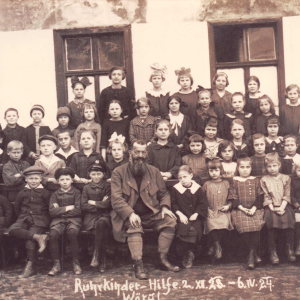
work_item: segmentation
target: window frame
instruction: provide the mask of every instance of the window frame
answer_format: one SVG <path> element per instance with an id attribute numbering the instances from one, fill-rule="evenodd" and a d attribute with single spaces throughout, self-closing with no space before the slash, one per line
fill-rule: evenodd
<path id="1" fill-rule="evenodd" d="M 95 79 L 95 102 L 99 104 L 100 98 L 100 85 L 99 76 L 108 75 L 109 70 L 96 70 L 95 66 L 99 64 L 98 50 L 95 42 L 92 42 L 92 63 L 94 67 L 93 70 L 68 71 L 66 65 L 65 40 L 67 38 L 85 37 L 89 36 L 94 41 L 99 34 L 116 33 L 122 33 L 124 36 L 124 53 L 125 65 L 124 69 L 126 73 L 126 85 L 134 94 L 134 80 L 133 71 L 132 52 L 132 48 L 131 25 L 124 25 L 120 26 L 114 26 L 90 28 L 81 28 L 71 29 L 53 30 L 56 77 L 57 101 L 58 107 L 65 106 L 68 102 L 68 96 L 67 77 L 76 75 L 79 76 L 93 76 Z"/>
<path id="2" fill-rule="evenodd" d="M 274 19 L 263 19 L 239 22 L 208 22 L 208 30 L 210 62 L 211 82 L 217 70 L 223 68 L 243 68 L 245 73 L 244 80 L 245 88 L 247 80 L 250 76 L 250 67 L 277 66 L 278 93 L 279 107 L 279 113 L 281 110 L 282 105 L 286 104 L 285 95 L 285 77 L 283 35 L 282 18 L 276 18 Z M 214 28 L 218 26 L 225 26 L 228 25 L 242 25 L 252 27 L 266 27 L 270 25 L 274 27 L 275 41 L 275 47 L 276 55 L 277 59 L 260 61 L 262 60 L 253 61 L 233 62 L 217 63 L 216 60 L 215 50 L 214 33 Z"/>

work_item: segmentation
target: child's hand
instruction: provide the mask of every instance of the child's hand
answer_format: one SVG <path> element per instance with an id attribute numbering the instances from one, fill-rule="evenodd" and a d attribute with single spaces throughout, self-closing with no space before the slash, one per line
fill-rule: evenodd
<path id="1" fill-rule="evenodd" d="M 90 180 L 85 178 L 80 178 L 80 182 L 84 183 L 85 184 L 89 184 L 87 183 L 91 182 L 91 178 Z"/>
<path id="2" fill-rule="evenodd" d="M 96 206 L 96 201 L 92 200 L 88 200 L 88 204 L 95 206 Z"/>
<path id="3" fill-rule="evenodd" d="M 180 144 L 176 146 L 181 149 L 182 148 L 185 146 L 183 144 Z"/>
<path id="4" fill-rule="evenodd" d="M 165 171 L 164 176 L 168 178 L 166 179 L 168 179 L 172 178 L 172 174 L 170 172 L 166 172 Z"/>
<path id="5" fill-rule="evenodd" d="M 193 221 L 197 220 L 198 216 L 198 213 L 194 213 L 194 214 L 190 216 L 189 221 Z"/>
<path id="6" fill-rule="evenodd" d="M 152 143 L 150 142 L 148 142 L 147 145 L 148 146 Z"/>
<path id="7" fill-rule="evenodd" d="M 104 197 L 103 197 L 102 201 L 105 201 L 110 197 L 106 196 Z"/>
<path id="8" fill-rule="evenodd" d="M 226 212 L 230 209 L 230 205 L 227 205 L 223 206 L 220 210 L 220 211 L 225 212 Z"/>
<path id="9" fill-rule="evenodd" d="M 37 160 L 39 159 L 39 155 L 34 153 L 30 156 L 34 159 Z"/>
<path id="10" fill-rule="evenodd" d="M 249 212 L 249 210 L 241 205 L 239 205 L 238 208 L 240 210 L 246 214 L 250 213 Z"/>
<path id="11" fill-rule="evenodd" d="M 55 184 L 57 184 L 57 182 L 55 178 L 49 178 L 48 177 L 47 182 L 51 182 Z"/>
<path id="12" fill-rule="evenodd" d="M 56 203 L 54 203 L 53 206 L 55 208 L 59 208 L 59 205 Z"/>
<path id="13" fill-rule="evenodd" d="M 254 206 L 250 209 L 248 209 L 248 215 L 253 216 L 255 213 L 257 209 L 257 208 L 258 207 Z"/>
<path id="14" fill-rule="evenodd" d="M 184 224 L 188 224 L 189 220 L 188 219 L 184 214 L 180 212 L 179 214 L 178 212 L 178 215 L 180 222 Z"/>
<path id="15" fill-rule="evenodd" d="M 285 213 L 285 209 L 280 207 L 274 211 L 279 215 L 283 215 Z"/>
<path id="16" fill-rule="evenodd" d="M 66 211 L 69 211 L 74 209 L 76 207 L 73 205 L 68 205 L 70 206 L 66 206 Z"/>
<path id="17" fill-rule="evenodd" d="M 15 178 L 19 178 L 22 177 L 22 174 L 19 173 L 14 175 Z"/>
<path id="18" fill-rule="evenodd" d="M 105 181 L 110 182 L 111 182 L 111 178 L 110 178 Z"/>
<path id="19" fill-rule="evenodd" d="M 163 180 L 166 181 L 168 180 L 168 177 L 167 176 L 163 176 Z"/>
<path id="20" fill-rule="evenodd" d="M 0 156 L 3 152 L 3 151 L 0 147 Z M 0 143 L 1 143 L 1 142 L 0 141 Z"/>
<path id="21" fill-rule="evenodd" d="M 270 210 L 274 212 L 275 210 L 273 204 L 269 204 L 268 206 Z"/>

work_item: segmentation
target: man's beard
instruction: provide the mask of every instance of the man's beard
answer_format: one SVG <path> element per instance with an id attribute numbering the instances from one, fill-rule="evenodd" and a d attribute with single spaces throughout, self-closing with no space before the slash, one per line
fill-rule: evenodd
<path id="1" fill-rule="evenodd" d="M 146 168 L 145 159 L 143 158 L 135 158 L 137 159 L 132 158 L 129 163 L 130 169 L 134 177 L 141 177 L 145 174 L 147 169 Z"/>

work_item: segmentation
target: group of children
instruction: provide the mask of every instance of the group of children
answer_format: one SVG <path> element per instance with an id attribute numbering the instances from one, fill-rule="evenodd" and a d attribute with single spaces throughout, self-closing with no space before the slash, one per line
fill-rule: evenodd
<path id="1" fill-rule="evenodd" d="M 18 125 L 18 111 L 12 107 L 5 112 L 6 128 L 1 131 L 3 152 L 1 156 L 3 167 L 2 177 L 5 185 L 21 189 L 15 200 L 15 213 L 18 219 L 9 229 L 10 235 L 26 240 L 28 262 L 21 277 L 28 277 L 34 274 L 35 246 L 37 241 L 40 253 L 46 248 L 47 237 L 44 233 L 50 228 L 48 237 L 54 265 L 49 274 L 53 276 L 61 272 L 59 246 L 59 239 L 66 233 L 71 244 L 74 273 L 80 274 L 78 235 L 81 229 L 94 232 L 95 238 L 95 248 L 91 264 L 102 272 L 106 270 L 106 246 L 111 228 L 110 177 L 115 168 L 128 162 L 128 149 L 134 142 L 142 140 L 148 144 L 148 162 L 159 169 L 164 180 L 179 178 L 171 191 L 172 209 L 178 217 L 177 240 L 177 251 L 183 255 L 182 265 L 187 269 L 193 265 L 195 244 L 199 242 L 203 233 L 209 236 L 209 254 L 217 259 L 222 257 L 221 241 L 225 231 L 235 229 L 242 235 L 249 250 L 248 267 L 252 268 L 261 261 L 258 249 L 261 228 L 266 224 L 271 262 L 276 265 L 279 261 L 276 252 L 275 242 L 278 229 L 284 230 L 287 238 L 287 252 L 289 261 L 295 261 L 294 242 L 294 227 L 296 231 L 296 255 L 300 255 L 300 221 L 298 217 L 300 204 L 300 156 L 297 152 L 300 120 L 298 116 L 300 90 L 297 85 L 291 85 L 285 90 L 289 103 L 283 106 L 279 118 L 275 113 L 274 105 L 269 96 L 259 93 L 260 83 L 256 76 L 249 77 L 246 96 L 238 92 L 231 94 L 225 89 L 229 84 L 228 76 L 223 72 L 217 73 L 213 81 L 214 90 L 206 89 L 199 86 L 195 92 L 192 88 L 193 82 L 190 69 L 182 68 L 176 72 L 181 90 L 172 95 L 161 88 L 165 79 L 166 67 L 153 63 L 150 80 L 154 88 L 146 92 L 146 96 L 135 101 L 131 92 L 120 83 L 126 76 L 122 68 L 115 67 L 110 70 L 109 77 L 113 84 L 102 91 L 99 104 L 84 98 L 85 88 L 91 84 L 87 78 L 72 77 L 72 88 L 76 98 L 64 107 L 59 107 L 57 114 L 58 127 L 52 131 L 42 122 L 45 112 L 41 105 L 34 105 L 30 112 L 33 122 L 27 129 Z M 5 198 L 0 198 L 0 226 L 9 227 L 13 211 Z M 49 183 L 54 183 L 60 186 L 52 195 L 43 187 Z M 82 193 L 72 186 L 73 182 L 85 183 Z"/>

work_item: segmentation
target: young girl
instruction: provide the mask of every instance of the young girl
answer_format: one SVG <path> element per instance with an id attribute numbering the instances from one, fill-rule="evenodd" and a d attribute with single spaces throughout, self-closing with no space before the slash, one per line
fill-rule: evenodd
<path id="1" fill-rule="evenodd" d="M 80 150 L 80 144 L 79 139 L 81 132 L 87 130 L 91 130 L 94 132 L 96 139 L 95 145 L 94 146 L 94 150 L 98 153 L 100 153 L 101 130 L 101 125 L 95 122 L 95 118 L 97 114 L 96 107 L 92 104 L 85 103 L 87 104 L 83 104 L 82 111 L 82 115 L 85 122 L 79 125 L 76 130 L 74 134 L 74 146 L 76 150 Z"/>
<path id="2" fill-rule="evenodd" d="M 73 76 L 71 79 L 72 88 L 75 98 L 74 100 L 66 104 L 70 112 L 70 116 L 71 115 L 69 124 L 71 128 L 72 129 L 76 129 L 82 122 L 82 108 L 84 104 L 94 104 L 96 103 L 90 100 L 86 99 L 85 99 L 84 95 L 85 93 L 86 87 L 92 84 L 87 77 L 83 77 L 80 81 L 77 76 Z"/>
<path id="3" fill-rule="evenodd" d="M 99 270 L 100 274 L 106 271 L 106 247 L 109 236 L 109 232 L 112 230 L 110 216 L 111 204 L 110 197 L 111 191 L 110 184 L 106 182 L 106 168 L 105 164 L 95 160 L 95 164 L 91 165 L 88 170 L 89 175 L 92 181 L 83 188 L 81 199 L 81 210 L 86 213 L 83 222 L 83 229 L 87 231 L 92 231 L 95 236 L 95 246 L 91 266 L 95 267 L 99 266 Z M 99 258 L 101 262 L 99 265 Z"/>
<path id="4" fill-rule="evenodd" d="M 225 138 L 229 140 L 232 138 L 230 131 L 231 124 L 233 120 L 238 119 L 242 120 L 244 122 L 245 136 L 246 138 L 250 136 L 253 132 L 253 117 L 251 113 L 245 113 L 243 110 L 245 105 L 245 101 L 243 93 L 237 92 L 232 95 L 231 100 L 231 105 L 233 110 L 231 113 L 227 113 L 224 117 L 224 128 Z"/>
<path id="5" fill-rule="evenodd" d="M 288 104 L 283 105 L 281 109 L 280 119 L 280 123 L 282 127 L 282 129 L 283 135 L 292 134 L 298 134 L 299 132 L 300 118 L 299 119 L 300 111 L 300 104 L 299 100 L 300 90 L 299 86 L 295 84 L 290 84 L 286 89 L 286 97 L 289 99 L 290 103 Z"/>
<path id="6" fill-rule="evenodd" d="M 252 138 L 254 152 L 255 154 L 251 157 L 252 163 L 252 168 L 251 175 L 254 176 L 261 176 L 265 175 L 265 171 L 266 167 L 265 162 L 265 158 L 266 154 L 265 153 L 266 145 L 266 141 L 265 136 L 259 133 L 258 134 L 254 134 Z"/>
<path id="7" fill-rule="evenodd" d="M 150 115 L 149 114 L 150 109 L 151 105 L 150 100 L 144 97 L 139 99 L 138 99 L 134 107 L 138 110 L 139 114 L 139 115 L 132 120 L 131 119 L 129 132 L 130 138 L 130 142 L 132 146 L 134 142 L 138 140 L 142 140 L 148 144 L 149 146 L 155 134 L 155 124 L 156 118 Z"/>
<path id="8" fill-rule="evenodd" d="M 239 158 L 241 156 L 248 156 L 249 154 L 249 147 L 247 143 L 243 141 L 245 140 L 243 139 L 245 131 L 245 130 L 243 121 L 239 119 L 235 119 L 237 120 L 233 120 L 231 125 L 230 132 L 233 138 L 231 140 L 235 148 L 237 158 Z"/>
<path id="9" fill-rule="evenodd" d="M 101 139 L 101 153 L 103 158 L 107 161 L 110 160 L 106 156 L 106 150 L 108 146 L 109 141 L 114 133 L 118 135 L 122 135 L 125 139 L 126 143 L 129 143 L 129 125 L 130 121 L 126 118 L 122 118 L 121 115 L 123 111 L 122 105 L 120 101 L 116 100 L 112 100 L 109 105 L 109 107 L 108 112 L 111 118 L 105 120 L 102 128 Z"/>
<path id="10" fill-rule="evenodd" d="M 162 89 L 162 83 L 165 81 L 167 72 L 167 68 L 166 66 L 162 66 L 157 63 L 155 63 L 150 66 L 151 70 L 151 73 L 149 81 L 153 84 L 153 89 L 146 91 L 146 98 L 149 99 L 150 104 L 150 115 L 156 117 L 161 117 L 161 118 L 166 114 L 168 113 L 167 102 L 168 97 L 169 99 L 170 93 Z"/>
<path id="11" fill-rule="evenodd" d="M 178 217 L 177 233 L 178 239 L 177 248 L 179 256 L 183 256 L 182 264 L 184 268 L 191 268 L 194 260 L 194 253 L 195 244 L 201 240 L 204 220 L 207 216 L 207 210 L 208 208 L 207 199 L 200 186 L 193 179 L 193 174 L 191 168 L 187 165 L 179 167 L 178 175 L 179 183 L 173 186 L 171 192 L 171 206 L 173 211 Z"/>
<path id="12" fill-rule="evenodd" d="M 205 128 L 204 132 L 205 136 L 204 138 L 205 150 L 205 157 L 209 159 L 215 158 L 217 156 L 219 144 L 221 143 L 222 139 L 218 138 L 217 135 L 218 131 L 217 130 L 218 126 L 218 122 L 216 118 L 210 117 L 207 121 L 204 128 Z"/>
<path id="13" fill-rule="evenodd" d="M 169 120 L 172 127 L 172 131 L 170 135 L 169 140 L 173 142 L 180 148 L 183 148 L 184 144 L 184 139 L 187 134 L 187 133 L 191 131 L 191 125 L 190 118 L 180 112 L 180 108 L 186 106 L 186 103 L 182 101 L 180 97 L 174 96 L 172 96 L 168 98 L 167 103 L 169 110 L 169 114 L 164 117 L 164 118 Z"/>
<path id="14" fill-rule="evenodd" d="M 255 115 L 254 116 L 254 120 L 253 133 L 259 133 L 264 134 L 266 137 L 268 134 L 266 126 L 266 119 L 271 116 L 275 115 L 275 111 L 274 104 L 270 97 L 266 95 L 262 95 L 258 100 L 259 113 Z"/>
<path id="15" fill-rule="evenodd" d="M 261 260 L 257 253 L 259 244 L 260 232 L 265 222 L 263 217 L 264 213 L 262 207 L 263 197 L 263 193 L 261 189 L 259 179 L 252 176 L 250 176 L 252 162 L 250 158 L 247 157 L 243 158 L 239 158 L 237 162 L 238 165 L 239 177 L 233 177 L 233 185 L 231 186 L 228 199 L 232 201 L 234 210 L 231 212 L 233 223 L 236 229 L 242 236 L 245 244 L 249 250 L 248 262 L 248 266 L 251 270 L 255 267 L 255 263 L 261 262 Z"/>
<path id="16" fill-rule="evenodd" d="M 259 90 L 260 86 L 260 82 L 258 78 L 255 76 L 250 76 L 250 77 L 247 82 L 246 89 L 247 87 L 247 91 L 245 96 L 246 104 L 243 111 L 247 112 L 252 113 L 253 117 L 259 115 L 260 111 L 259 104 L 259 99 L 262 95 L 260 91 Z"/>
<path id="17" fill-rule="evenodd" d="M 219 107 L 223 108 L 225 114 L 230 113 L 231 113 L 231 106 L 230 101 L 232 94 L 225 89 L 229 84 L 229 82 L 227 74 L 223 72 L 219 72 L 214 76 L 213 80 L 213 84 L 215 87 L 212 94 L 212 101 L 215 103 L 216 107 Z"/>
<path id="18" fill-rule="evenodd" d="M 208 234 L 210 247 L 209 250 L 208 255 L 212 255 L 215 254 L 215 258 L 218 259 L 222 258 L 222 249 L 220 243 L 224 235 L 227 230 L 232 230 L 233 226 L 231 222 L 230 210 L 232 203 L 227 201 L 228 196 L 228 192 L 230 185 L 228 181 L 222 179 L 223 172 L 223 167 L 221 162 L 219 158 L 215 158 L 207 163 L 207 167 L 209 175 L 211 180 L 205 182 L 202 189 L 205 193 L 207 197 L 208 203 L 208 216 L 205 223 L 204 228 L 204 234 Z"/>
<path id="19" fill-rule="evenodd" d="M 168 179 L 177 177 L 178 170 L 181 165 L 181 160 L 180 149 L 172 142 L 167 141 L 170 135 L 171 126 L 168 120 L 163 119 L 156 122 L 155 126 L 156 130 L 155 133 L 159 141 L 153 143 L 148 146 L 148 156 L 150 161 L 149 163 L 159 169 L 164 180 L 168 180 Z"/>
<path id="20" fill-rule="evenodd" d="M 282 173 L 288 175 L 292 174 L 292 172 L 293 164 L 296 163 L 300 162 L 300 154 L 296 153 L 298 146 L 298 141 L 296 136 L 291 134 L 284 137 L 284 144 L 285 156 L 282 160 Z"/>
<path id="21" fill-rule="evenodd" d="M 265 212 L 265 219 L 268 232 L 268 242 L 270 254 L 270 260 L 272 264 L 279 264 L 279 259 L 276 252 L 276 237 L 279 229 L 284 231 L 286 237 L 288 261 L 294 261 L 296 260 L 293 248 L 295 217 L 294 212 L 291 206 L 291 196 L 290 192 L 291 186 L 291 180 L 288 175 L 280 174 L 279 172 L 281 165 L 278 154 L 276 152 L 267 154 L 265 159 L 266 161 L 268 175 L 261 178 L 261 186 L 264 193 L 264 200 L 263 204 Z"/>
<path id="22" fill-rule="evenodd" d="M 230 179 L 234 177 L 236 175 L 237 171 L 237 163 L 233 160 L 236 160 L 235 149 L 235 148 L 232 142 L 225 140 L 223 140 L 219 145 L 218 150 L 218 154 L 216 155 L 222 159 L 223 159 L 222 164 L 224 172 L 222 176 L 223 178 Z"/>

